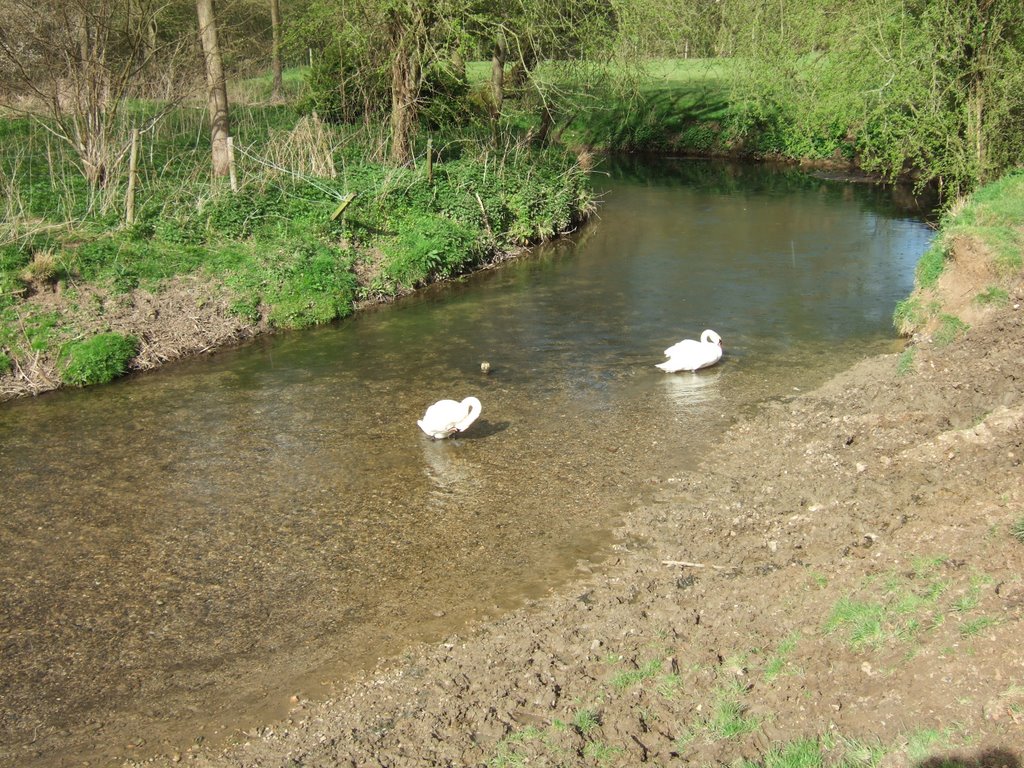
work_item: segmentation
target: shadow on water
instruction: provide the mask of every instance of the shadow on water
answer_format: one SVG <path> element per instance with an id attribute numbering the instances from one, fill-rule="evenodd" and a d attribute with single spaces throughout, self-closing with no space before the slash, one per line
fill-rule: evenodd
<path id="1" fill-rule="evenodd" d="M 618 519 L 642 495 L 636 480 L 693 468 L 738 413 L 818 382 L 862 355 L 893 348 L 890 313 L 911 287 L 914 264 L 931 239 L 927 226 L 899 211 L 883 188 L 822 181 L 764 168 L 665 162 L 622 168 L 596 178 L 606 201 L 597 219 L 572 237 L 518 260 L 334 326 L 281 336 L 92 391 L 75 391 L 6 406 L 0 412 L 0 468 L 5 521 L 0 531 L 0 629 L 5 661 L 0 670 L 0 760 L 41 768 L 88 760 L 101 763 L 181 748 L 201 736 L 208 741 L 286 714 L 292 694 L 311 698 L 417 641 L 434 641 L 556 588 L 608 554 Z M 665 374 L 655 368 L 663 349 L 710 326 L 726 339 L 722 364 L 699 374 Z M 472 394 L 483 401 L 483 415 L 464 435 L 433 441 L 415 426 L 429 402 Z"/>

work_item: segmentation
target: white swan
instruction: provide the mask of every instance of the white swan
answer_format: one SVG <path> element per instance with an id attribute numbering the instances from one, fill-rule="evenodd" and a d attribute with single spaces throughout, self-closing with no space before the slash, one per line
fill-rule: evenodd
<path id="1" fill-rule="evenodd" d="M 721 359 L 723 353 L 722 346 L 722 338 L 714 331 L 710 329 L 703 331 L 700 342 L 690 339 L 681 341 L 665 350 L 664 354 L 670 359 L 655 366 L 667 372 L 693 371 L 713 365 Z"/>
<path id="2" fill-rule="evenodd" d="M 471 396 L 460 401 L 446 399 L 436 402 L 427 409 L 422 419 L 416 422 L 423 432 L 435 439 L 441 439 L 449 437 L 452 433 L 464 431 L 479 417 L 482 408 L 480 400 Z"/>

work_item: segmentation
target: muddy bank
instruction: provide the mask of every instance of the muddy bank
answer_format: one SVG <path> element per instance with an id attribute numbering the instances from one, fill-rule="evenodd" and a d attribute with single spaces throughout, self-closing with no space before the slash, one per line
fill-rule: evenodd
<path id="1" fill-rule="evenodd" d="M 153 765 L 244 766 L 381 766 L 726 764 L 742 758 L 760 760 L 772 749 L 802 739 L 818 740 L 831 759 L 874 757 L 863 764 L 915 765 L 940 756 L 973 765 L 1021 765 L 1024 736 L 1024 544 L 1011 533 L 1024 517 L 1024 385 L 1019 362 L 1024 343 L 1024 285 L 1016 283 L 1007 307 L 979 311 L 963 338 L 941 345 L 922 333 L 904 353 L 869 359 L 814 391 L 773 403 L 732 427 L 698 470 L 638 481 L 637 499 L 621 532 L 618 557 L 564 591 L 440 643 L 414 648 L 351 684 L 334 701 L 312 702 L 297 695 L 288 721 L 211 746 L 148 761 Z"/>

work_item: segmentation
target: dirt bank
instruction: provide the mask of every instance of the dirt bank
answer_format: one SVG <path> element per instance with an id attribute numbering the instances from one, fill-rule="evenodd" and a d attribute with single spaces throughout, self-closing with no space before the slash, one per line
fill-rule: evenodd
<path id="1" fill-rule="evenodd" d="M 922 334 L 903 354 L 868 359 L 816 391 L 766 405 L 757 415 L 736 424 L 697 471 L 660 478 L 651 501 L 634 506 L 621 533 L 620 556 L 567 590 L 439 644 L 413 649 L 358 680 L 331 702 L 296 701 L 291 719 L 223 746 L 167 756 L 149 763 L 207 766 L 563 766 L 710 765 L 757 759 L 799 739 L 813 739 L 829 761 L 860 759 L 849 764 L 918 765 L 943 756 L 967 765 L 1021 766 L 1024 733 L 1024 545 L 1011 532 L 1024 518 L 1024 381 L 1020 364 L 1024 341 L 1024 284 L 1010 286 L 1010 304 L 976 313 L 965 336 L 942 345 Z"/>

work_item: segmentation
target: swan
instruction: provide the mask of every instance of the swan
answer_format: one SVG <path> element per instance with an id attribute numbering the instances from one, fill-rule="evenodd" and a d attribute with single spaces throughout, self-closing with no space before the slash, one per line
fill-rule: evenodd
<path id="1" fill-rule="evenodd" d="M 446 399 L 436 402 L 427 409 L 422 419 L 416 422 L 423 432 L 435 439 L 447 438 L 454 433 L 464 431 L 479 417 L 482 408 L 480 400 L 471 396 L 460 401 Z"/>
<path id="2" fill-rule="evenodd" d="M 723 353 L 721 337 L 713 330 L 708 329 L 703 331 L 700 341 L 688 339 L 679 342 L 665 350 L 665 354 L 669 359 L 655 366 L 667 372 L 693 371 L 713 365 L 721 359 Z"/>

